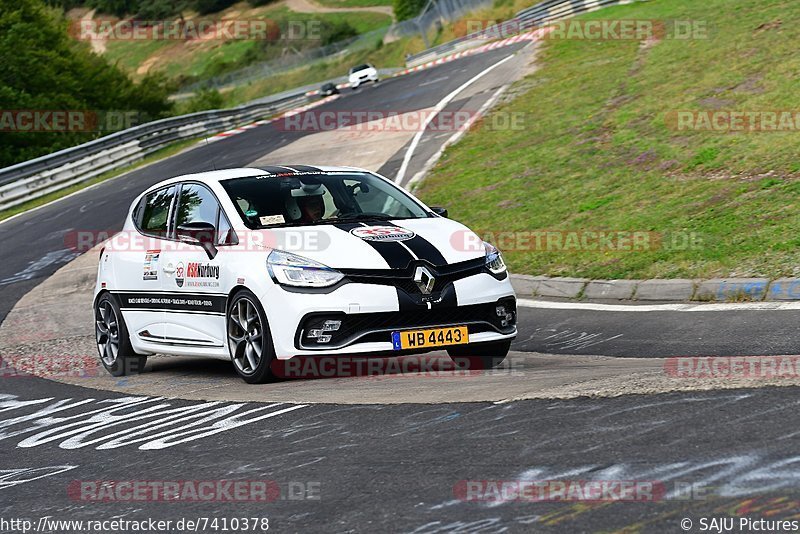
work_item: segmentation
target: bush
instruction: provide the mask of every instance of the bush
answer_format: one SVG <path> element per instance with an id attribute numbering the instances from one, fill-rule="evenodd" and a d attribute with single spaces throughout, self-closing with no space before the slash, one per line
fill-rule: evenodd
<path id="1" fill-rule="evenodd" d="M 236 3 L 236 0 L 195 0 L 195 9 L 202 15 L 219 12 Z"/>
<path id="2" fill-rule="evenodd" d="M 321 41 L 321 45 L 324 46 L 355 37 L 360 33 L 351 25 L 345 21 L 340 21 L 333 23 L 326 21 L 322 21 L 320 31 Z"/>
<path id="3" fill-rule="evenodd" d="M 416 17 L 421 11 L 427 2 L 427 0 L 393 0 L 393 8 L 396 19 L 399 21 L 410 19 Z"/>
<path id="4" fill-rule="evenodd" d="M 179 105 L 179 113 L 183 114 L 221 108 L 224 103 L 222 95 L 215 89 L 201 89 L 191 98 Z"/>

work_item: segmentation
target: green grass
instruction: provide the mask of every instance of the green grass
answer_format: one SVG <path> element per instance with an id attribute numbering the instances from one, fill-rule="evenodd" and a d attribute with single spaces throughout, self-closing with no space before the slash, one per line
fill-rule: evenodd
<path id="1" fill-rule="evenodd" d="M 54 192 L 2 211 L 0 211 L 0 221 L 48 203 L 101 182 L 103 182 L 153 162 L 170 157 L 198 143 L 203 138 L 193 138 L 187 140 L 179 141 L 164 147 L 150 154 L 141 160 L 127 166 L 104 173 L 94 178 Z"/>
<path id="2" fill-rule="evenodd" d="M 135 41 L 114 40 L 109 40 L 106 44 L 106 49 L 103 56 L 111 63 L 116 65 L 130 73 L 135 74 L 137 70 L 149 57 L 170 46 L 174 46 L 174 42 L 163 40 Z"/>
<path id="3" fill-rule="evenodd" d="M 797 88 L 800 59 L 795 44 L 800 36 L 800 11 L 788 0 L 659 0 L 601 10 L 581 18 L 708 20 L 709 39 L 685 40 L 665 39 L 645 47 L 634 41 L 547 41 L 539 58 L 540 70 L 518 83 L 517 98 L 494 109 L 493 113 L 524 113 L 524 128 L 513 130 L 492 128 L 491 114 L 445 154 L 418 192 L 428 204 L 448 206 L 451 216 L 477 229 L 489 231 L 586 230 L 646 231 L 671 236 L 696 235 L 696 246 L 664 246 L 638 252 L 545 251 L 506 251 L 506 259 L 514 273 L 583 276 L 593 278 L 624 278 L 800 275 L 800 154 L 800 133 L 721 133 L 676 130 L 667 126 L 668 112 L 686 110 L 800 110 L 800 93 Z M 780 19 L 779 27 L 761 28 Z"/>

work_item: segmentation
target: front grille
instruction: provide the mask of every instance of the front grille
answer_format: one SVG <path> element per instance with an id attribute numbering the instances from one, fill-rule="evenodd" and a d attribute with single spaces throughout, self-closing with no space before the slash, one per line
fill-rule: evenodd
<path id="1" fill-rule="evenodd" d="M 356 342 L 381 341 L 391 341 L 388 332 L 405 329 L 467 324 L 470 333 L 474 333 L 493 330 L 502 333 L 513 333 L 516 322 L 515 298 L 509 297 L 496 302 L 456 307 L 447 307 L 406 311 L 371 313 L 365 314 L 321 313 L 309 314 L 302 320 L 296 334 L 296 348 L 317 349 L 340 347 Z M 341 327 L 336 332 L 325 332 L 332 336 L 329 342 L 321 344 L 303 338 L 305 332 L 319 328 L 327 320 L 341 320 Z M 497 305 L 504 305 L 514 317 L 505 326 L 501 324 L 502 318 L 496 314 Z"/>
<path id="2" fill-rule="evenodd" d="M 435 267 L 430 264 L 422 262 L 413 263 L 407 269 L 387 269 L 379 270 L 345 269 L 341 270 L 349 280 L 356 283 L 386 285 L 391 285 L 411 295 L 421 295 L 421 291 L 413 279 L 415 270 L 418 265 L 425 265 L 433 275 L 435 280 L 431 293 L 435 295 L 440 292 L 452 282 L 487 271 L 483 257 L 478 259 L 439 267 Z"/>

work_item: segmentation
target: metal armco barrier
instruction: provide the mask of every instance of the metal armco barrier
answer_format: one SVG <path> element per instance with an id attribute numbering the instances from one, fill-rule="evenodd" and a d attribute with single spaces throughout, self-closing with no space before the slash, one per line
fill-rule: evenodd
<path id="1" fill-rule="evenodd" d="M 485 43 L 493 38 L 504 36 L 509 32 L 518 32 L 539 27 L 549 22 L 565 19 L 578 14 L 591 12 L 608 6 L 628 4 L 645 0 L 545 0 L 545 1 L 521 11 L 512 19 L 453 40 L 411 56 L 407 59 L 406 66 L 411 68 Z"/>
<path id="2" fill-rule="evenodd" d="M 294 108 L 307 102 L 308 98 L 303 90 L 262 99 L 232 109 L 207 111 L 153 121 L 111 134 L 83 144 L 0 169 L 0 210 L 7 209 L 133 163 L 173 142 L 219 132 Z"/>

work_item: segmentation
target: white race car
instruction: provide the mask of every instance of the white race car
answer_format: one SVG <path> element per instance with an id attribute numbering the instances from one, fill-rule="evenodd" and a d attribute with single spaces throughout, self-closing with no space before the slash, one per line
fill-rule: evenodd
<path id="1" fill-rule="evenodd" d="M 448 218 L 444 208 L 430 208 L 385 178 L 358 168 L 295 165 L 222 170 L 176 177 L 150 187 L 133 202 L 121 232 L 106 242 L 100 257 L 94 301 L 97 345 L 103 365 L 115 377 L 141 371 L 149 354 L 204 356 L 231 359 L 238 374 L 248 383 L 262 383 L 275 376 L 273 365 L 297 356 L 387 356 L 426 352 L 444 348 L 459 367 L 486 368 L 502 363 L 516 334 L 516 299 L 500 252 L 461 224 Z"/>
<path id="2" fill-rule="evenodd" d="M 362 83 L 370 82 L 379 83 L 379 77 L 377 69 L 372 64 L 363 64 L 358 66 L 351 68 L 349 72 L 348 81 L 352 89 L 357 89 Z"/>

